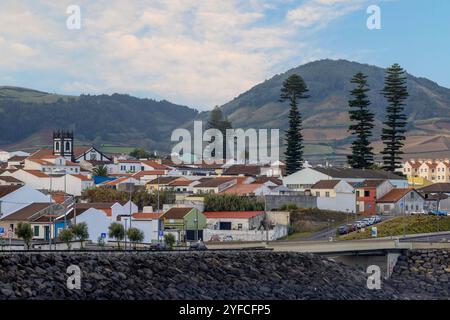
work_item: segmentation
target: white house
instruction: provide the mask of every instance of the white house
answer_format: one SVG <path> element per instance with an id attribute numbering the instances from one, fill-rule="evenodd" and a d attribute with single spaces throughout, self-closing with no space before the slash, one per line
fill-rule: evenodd
<path id="1" fill-rule="evenodd" d="M 69 194 L 77 196 L 80 196 L 83 190 L 94 186 L 93 180 L 87 176 L 79 174 L 53 175 L 37 170 L 30 170 L 20 169 L 10 174 L 15 178 L 23 182 L 27 185 L 35 189 L 41 190 L 64 191 Z"/>
<path id="2" fill-rule="evenodd" d="M 353 213 L 357 212 L 356 211 L 356 194 L 355 190 L 352 185 L 347 182 L 343 180 L 322 180 L 311 186 L 311 191 L 312 195 L 317 197 L 317 208 L 324 210 L 329 210 Z"/>
<path id="3" fill-rule="evenodd" d="M 303 191 L 308 190 L 316 183 L 321 180 L 344 180 L 348 182 L 361 182 L 365 180 L 389 180 L 390 183 L 399 188 L 408 186 L 408 182 L 405 178 L 389 172 L 379 170 L 343 168 L 331 167 L 317 167 L 313 168 L 305 168 L 283 178 L 283 184 L 289 188 L 298 191 Z"/>
<path id="4" fill-rule="evenodd" d="M 32 203 L 49 203 L 53 202 L 53 201 L 50 195 L 46 195 L 41 192 L 30 187 L 30 186 L 25 185 L 23 186 L 0 186 L 0 216 L 6 216 L 11 213 L 16 211 L 29 205 Z"/>
<path id="5" fill-rule="evenodd" d="M 103 238 L 105 242 L 109 241 L 108 228 L 113 221 L 111 217 L 104 210 L 91 207 L 80 214 L 76 216 L 76 223 L 86 223 L 88 227 L 89 238 L 87 239 L 93 242 L 98 242 L 98 238 Z"/>

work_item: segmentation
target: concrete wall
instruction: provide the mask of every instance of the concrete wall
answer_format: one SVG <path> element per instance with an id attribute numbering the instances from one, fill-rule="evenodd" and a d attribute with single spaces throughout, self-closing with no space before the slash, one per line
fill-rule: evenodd
<path id="1" fill-rule="evenodd" d="M 245 231 L 231 230 L 220 230 L 204 229 L 204 241 L 266 241 L 267 237 L 267 232 L 264 230 L 249 230 Z M 288 234 L 288 226 L 277 225 L 273 230 L 268 230 L 269 237 L 269 241 L 273 241 L 285 236 Z"/>
<path id="2" fill-rule="evenodd" d="M 337 193 L 335 197 L 317 197 L 317 207 L 322 210 L 328 210 L 345 212 L 354 213 L 356 212 L 356 195 L 352 193 L 347 194 L 341 193 Z"/>
<path id="3" fill-rule="evenodd" d="M 317 208 L 317 197 L 313 196 L 301 195 L 265 195 L 266 203 L 266 210 L 271 211 L 269 210 L 278 209 L 284 204 L 295 204 L 299 207 L 304 208 Z"/>

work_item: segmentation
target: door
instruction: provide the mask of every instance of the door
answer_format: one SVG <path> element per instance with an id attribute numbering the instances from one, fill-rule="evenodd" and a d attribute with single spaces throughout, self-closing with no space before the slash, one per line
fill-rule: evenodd
<path id="1" fill-rule="evenodd" d="M 50 240 L 50 228 L 49 226 L 45 226 L 44 228 L 45 240 L 48 241 Z"/>

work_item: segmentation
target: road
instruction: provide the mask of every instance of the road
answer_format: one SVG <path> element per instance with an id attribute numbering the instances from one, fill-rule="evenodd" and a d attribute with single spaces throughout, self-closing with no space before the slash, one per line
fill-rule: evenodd
<path id="1" fill-rule="evenodd" d="M 334 227 L 321 230 L 307 237 L 303 238 L 301 240 L 308 241 L 327 240 L 331 237 L 335 238 L 337 233 L 337 229 L 341 226 L 345 226 L 345 224 L 340 224 L 342 225 L 334 226 Z M 395 217 L 393 216 L 381 216 L 381 222 L 386 221 L 391 219 Z M 356 219 L 354 219 L 354 216 L 352 216 L 348 223 L 352 223 L 359 220 L 365 218 L 360 216 Z"/>

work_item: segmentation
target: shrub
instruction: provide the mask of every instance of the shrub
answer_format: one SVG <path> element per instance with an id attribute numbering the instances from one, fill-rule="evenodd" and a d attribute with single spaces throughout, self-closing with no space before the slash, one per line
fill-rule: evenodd
<path id="1" fill-rule="evenodd" d="M 15 232 L 18 238 L 19 238 L 23 239 L 26 247 L 28 250 L 30 247 L 31 240 L 33 237 L 33 231 L 30 224 L 25 222 L 19 222 L 16 227 Z"/>
<path id="2" fill-rule="evenodd" d="M 74 236 L 74 234 L 70 228 L 66 228 L 59 232 L 59 239 L 65 243 L 66 243 L 68 250 L 71 250 L 71 241 L 73 240 Z"/>
<path id="3" fill-rule="evenodd" d="M 169 233 L 165 235 L 164 236 L 164 241 L 167 246 L 171 249 L 172 249 L 175 243 L 175 236 L 173 234 Z"/>
<path id="4" fill-rule="evenodd" d="M 119 223 L 115 222 L 114 222 L 110 224 L 109 229 L 109 237 L 112 238 L 116 239 L 116 240 L 118 244 L 118 248 L 120 249 L 120 241 L 124 239 L 125 235 L 125 230 L 123 225 Z"/>

